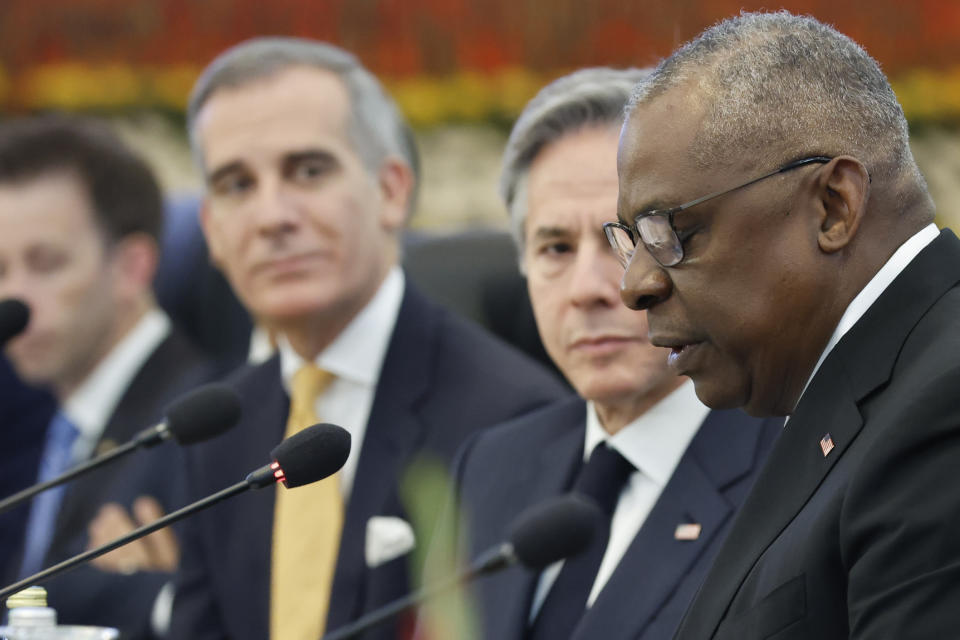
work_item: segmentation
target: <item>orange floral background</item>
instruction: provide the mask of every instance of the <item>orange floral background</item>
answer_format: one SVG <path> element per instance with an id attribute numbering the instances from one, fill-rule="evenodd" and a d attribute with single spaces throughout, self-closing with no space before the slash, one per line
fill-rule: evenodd
<path id="1" fill-rule="evenodd" d="M 110 110 L 145 107 L 182 111 L 189 89 L 200 69 L 222 49 L 248 37 L 264 34 L 298 35 L 328 40 L 351 50 L 388 84 L 414 125 L 511 118 L 545 81 L 574 68 L 594 64 L 642 66 L 652 64 L 708 25 L 743 9 L 760 9 L 770 5 L 722 0 L 655 2 L 612 0 L 133 0 L 4 0 L 0 5 L 0 111 L 21 112 L 53 108 Z M 790 10 L 814 15 L 834 25 L 864 45 L 883 64 L 911 120 L 960 120 L 960 2 L 940 0 L 862 0 L 848 1 L 806 0 L 782 3 Z"/>

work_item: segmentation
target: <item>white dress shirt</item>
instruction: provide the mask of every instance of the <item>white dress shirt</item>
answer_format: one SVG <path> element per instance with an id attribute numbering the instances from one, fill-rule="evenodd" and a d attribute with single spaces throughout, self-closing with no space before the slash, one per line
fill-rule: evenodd
<path id="1" fill-rule="evenodd" d="M 849 304 L 809 377 L 800 396 L 800 399 L 825 359 L 840 340 L 856 323 L 896 278 L 925 247 L 938 237 L 939 231 L 934 223 L 930 223 L 911 237 L 899 247 L 883 266 Z"/>
<path id="2" fill-rule="evenodd" d="M 692 381 L 688 380 L 649 410 L 612 436 L 603 429 L 593 403 L 588 401 L 584 451 L 584 461 L 588 459 L 594 448 L 604 442 L 621 454 L 636 468 L 629 478 L 619 497 L 611 522 L 609 541 L 587 602 L 588 607 L 592 605 L 614 571 L 659 497 L 692 439 L 710 410 L 697 399 Z M 564 564 L 561 560 L 542 572 L 532 604 L 529 620 L 533 621 Z"/>
<path id="3" fill-rule="evenodd" d="M 62 410 L 76 427 L 79 433 L 72 450 L 73 460 L 79 462 L 87 459 L 93 454 L 107 423 L 133 379 L 156 349 L 170 335 L 171 323 L 167 315 L 159 309 L 151 309 L 139 321 L 97 365 L 93 371 L 67 399 L 63 405 Z"/>
<path id="4" fill-rule="evenodd" d="M 398 315 L 405 287 L 404 275 L 400 267 L 393 267 L 375 295 L 328 347 L 315 358 L 314 362 L 318 367 L 334 374 L 335 378 L 316 401 L 316 414 L 320 421 L 336 424 L 346 429 L 351 435 L 351 450 L 347 461 L 340 473 L 340 486 L 345 498 L 349 497 L 382 365 Z M 289 395 L 293 376 L 305 362 L 281 335 L 278 340 L 283 384 Z"/>

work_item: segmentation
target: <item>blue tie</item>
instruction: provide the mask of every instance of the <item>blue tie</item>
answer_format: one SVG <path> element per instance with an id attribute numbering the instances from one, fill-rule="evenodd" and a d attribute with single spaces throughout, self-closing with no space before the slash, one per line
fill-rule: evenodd
<path id="1" fill-rule="evenodd" d="M 52 540 L 60 505 L 66 486 L 60 485 L 37 495 L 33 501 L 26 528 L 23 560 L 19 577 L 24 578 L 37 572 L 43 568 L 43 562 Z M 48 428 L 37 482 L 44 482 L 58 476 L 72 466 L 71 450 L 78 435 L 78 430 L 62 412 L 57 412 L 53 418 Z"/>

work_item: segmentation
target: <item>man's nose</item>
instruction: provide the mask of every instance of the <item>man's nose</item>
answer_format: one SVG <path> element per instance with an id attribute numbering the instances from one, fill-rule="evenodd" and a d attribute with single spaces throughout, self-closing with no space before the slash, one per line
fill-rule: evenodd
<path id="1" fill-rule="evenodd" d="M 289 193 L 284 189 L 282 184 L 265 182 L 262 185 L 255 203 L 257 224 L 260 232 L 269 235 L 286 232 L 298 225 L 299 219 L 296 207 Z"/>
<path id="2" fill-rule="evenodd" d="M 606 306 L 619 305 L 618 294 L 618 277 L 623 270 L 606 244 L 583 242 L 577 254 L 569 290 L 574 303 L 581 306 L 588 306 L 599 303 Z"/>
<path id="3" fill-rule="evenodd" d="M 10 270 L 8 267 L 8 271 L 0 278 L 0 300 L 11 298 L 18 299 L 29 305 L 29 301 L 31 289 L 29 285 L 28 280 L 22 270 Z"/>
<path id="4" fill-rule="evenodd" d="M 640 310 L 645 310 L 667 299 L 672 294 L 672 280 L 666 271 L 642 246 L 638 246 L 623 275 L 620 288 L 620 297 L 624 304 L 631 309 Z"/>

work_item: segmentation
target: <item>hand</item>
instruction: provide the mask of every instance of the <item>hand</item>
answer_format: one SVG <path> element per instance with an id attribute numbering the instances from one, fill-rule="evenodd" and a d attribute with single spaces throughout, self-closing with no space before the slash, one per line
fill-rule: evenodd
<path id="1" fill-rule="evenodd" d="M 93 560 L 92 564 L 100 570 L 128 575 L 140 571 L 151 571 L 172 572 L 177 566 L 179 559 L 179 546 L 174 533 L 169 526 Z M 103 506 L 88 527 L 89 541 L 88 549 L 98 547 L 130 532 L 139 527 L 155 521 L 164 515 L 164 510 L 154 498 L 147 496 L 141 496 L 134 501 L 131 515 L 120 504 L 110 503 Z"/>

